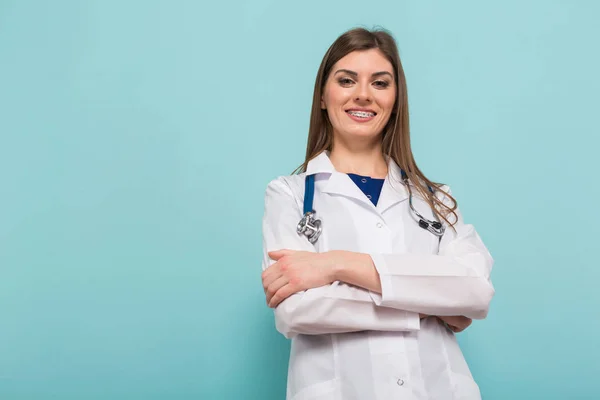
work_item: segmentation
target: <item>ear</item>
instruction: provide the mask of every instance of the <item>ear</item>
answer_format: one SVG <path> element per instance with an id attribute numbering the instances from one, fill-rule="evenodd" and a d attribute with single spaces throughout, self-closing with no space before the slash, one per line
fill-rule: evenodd
<path id="1" fill-rule="evenodd" d="M 326 105 L 322 97 L 321 98 L 321 109 L 324 110 L 326 109 Z"/>

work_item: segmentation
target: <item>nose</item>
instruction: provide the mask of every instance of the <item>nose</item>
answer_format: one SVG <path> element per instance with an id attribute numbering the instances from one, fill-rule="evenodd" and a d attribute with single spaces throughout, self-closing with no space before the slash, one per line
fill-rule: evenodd
<path id="1" fill-rule="evenodd" d="M 360 83 L 355 86 L 356 90 L 355 89 L 354 97 L 355 101 L 360 102 L 370 102 L 371 100 L 370 87 L 368 83 L 362 82 L 364 83 Z"/>

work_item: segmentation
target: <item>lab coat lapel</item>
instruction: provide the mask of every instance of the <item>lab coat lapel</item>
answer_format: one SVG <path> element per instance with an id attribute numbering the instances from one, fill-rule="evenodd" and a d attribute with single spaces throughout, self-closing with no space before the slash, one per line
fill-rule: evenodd
<path id="1" fill-rule="evenodd" d="M 377 206 L 376 208 L 372 203 L 358 187 L 347 174 L 336 171 L 329 158 L 328 152 L 324 151 L 308 163 L 306 174 L 310 175 L 313 174 L 325 174 L 329 177 L 321 192 L 343 196 L 354 199 L 379 212 L 382 213 L 394 205 L 407 199 L 408 197 L 408 192 L 402 183 L 400 167 L 390 158 L 388 162 L 388 175 L 384 182 Z"/>
<path id="2" fill-rule="evenodd" d="M 306 174 L 308 175 L 317 174 L 322 174 L 327 177 L 327 182 L 325 182 L 321 191 L 328 194 L 339 195 L 355 199 L 365 204 L 369 207 L 374 208 L 373 204 L 357 186 L 347 174 L 336 171 L 329 158 L 329 153 L 324 151 L 308 163 Z"/>
<path id="3" fill-rule="evenodd" d="M 331 175 L 327 183 L 322 190 L 325 193 L 340 195 L 347 197 L 352 198 L 361 202 L 372 208 L 374 207 L 372 203 L 347 174 L 335 171 Z"/>
<path id="4" fill-rule="evenodd" d="M 381 214 L 391 207 L 409 198 L 408 192 L 401 179 L 401 168 L 390 158 L 388 162 L 388 174 L 384 182 L 377 205 L 377 209 Z"/>

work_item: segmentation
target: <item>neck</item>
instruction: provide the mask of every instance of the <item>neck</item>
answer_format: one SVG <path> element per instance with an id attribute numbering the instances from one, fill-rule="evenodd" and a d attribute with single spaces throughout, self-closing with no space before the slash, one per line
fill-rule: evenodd
<path id="1" fill-rule="evenodd" d="M 337 171 L 345 173 L 351 173 L 359 175 L 382 179 L 386 177 L 388 172 L 388 166 L 382 152 L 381 143 L 374 145 L 361 147 L 357 146 L 352 147 L 344 145 L 335 141 L 329 156 L 330 160 Z"/>

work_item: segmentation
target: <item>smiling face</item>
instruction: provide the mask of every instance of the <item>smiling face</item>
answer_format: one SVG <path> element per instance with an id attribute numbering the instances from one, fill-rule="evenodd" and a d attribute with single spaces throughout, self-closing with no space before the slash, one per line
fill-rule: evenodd
<path id="1" fill-rule="evenodd" d="M 334 140 L 372 139 L 376 140 L 382 132 L 392 113 L 395 103 L 397 90 L 392 63 L 377 49 L 372 49 L 361 51 L 354 51 L 339 60 L 333 67 L 326 81 L 321 100 L 321 108 L 326 110 L 333 128 Z"/>

